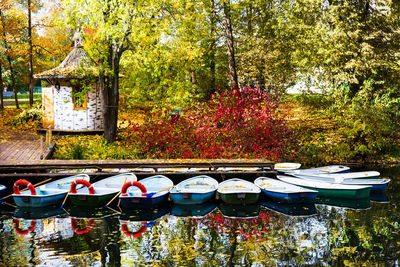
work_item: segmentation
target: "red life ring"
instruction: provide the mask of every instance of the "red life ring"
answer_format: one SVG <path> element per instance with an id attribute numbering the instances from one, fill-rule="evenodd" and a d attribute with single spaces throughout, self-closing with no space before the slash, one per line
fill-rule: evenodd
<path id="1" fill-rule="evenodd" d="M 141 190 L 142 194 L 142 196 L 145 196 L 147 191 L 147 190 L 144 185 L 139 182 L 133 181 L 129 181 L 131 182 L 126 182 L 123 186 L 121 190 L 121 195 L 123 196 L 127 196 L 127 189 L 132 186 L 136 186 L 137 187 Z"/>
<path id="2" fill-rule="evenodd" d="M 71 226 L 74 232 L 79 235 L 90 232 L 91 231 L 95 224 L 95 220 L 93 219 L 89 219 L 89 226 L 83 229 L 80 229 L 77 224 L 78 224 L 78 219 L 74 218 L 71 218 Z"/>
<path id="3" fill-rule="evenodd" d="M 95 194 L 95 190 L 93 186 L 89 181 L 82 179 L 76 179 L 72 182 L 70 190 L 71 193 L 77 193 L 77 192 L 76 188 L 77 184 L 82 184 L 88 187 L 89 193 L 90 194 Z"/>
<path id="4" fill-rule="evenodd" d="M 19 187 L 20 186 L 26 186 L 31 191 L 31 195 L 36 195 L 36 190 L 34 186 L 28 181 L 23 179 L 22 179 L 15 181 L 13 188 L 14 194 L 20 194 Z"/>
<path id="5" fill-rule="evenodd" d="M 26 235 L 34 230 L 36 226 L 36 220 L 32 220 L 28 229 L 20 229 L 19 226 L 20 220 L 18 219 L 13 219 L 13 223 L 15 231 L 18 235 Z"/>
<path id="6" fill-rule="evenodd" d="M 128 227 L 127 222 L 122 222 L 121 227 L 121 229 L 126 236 L 133 238 L 137 238 L 141 236 L 147 229 L 146 222 L 142 222 L 142 226 L 136 231 L 134 232 L 130 231 Z"/>

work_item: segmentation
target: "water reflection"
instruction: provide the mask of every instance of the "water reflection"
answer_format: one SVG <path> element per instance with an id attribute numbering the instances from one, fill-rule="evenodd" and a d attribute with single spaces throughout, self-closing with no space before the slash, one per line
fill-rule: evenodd
<path id="1" fill-rule="evenodd" d="M 369 198 L 353 200 L 351 199 L 336 198 L 322 197 L 317 197 L 315 203 L 318 204 L 322 204 L 331 206 L 347 208 L 352 209 L 367 209 L 371 207 L 370 199 Z"/>
<path id="2" fill-rule="evenodd" d="M 125 210 L 121 213 L 108 209 L 94 209 L 70 208 L 65 211 L 58 208 L 34 210 L 14 209 L 0 204 L 0 265 L 11 266 L 42 265 L 113 266 L 150 265 L 173 266 L 252 266 L 343 265 L 396 265 L 400 258 L 400 197 L 397 192 L 400 188 L 399 175 L 390 177 L 393 182 L 390 186 L 386 195 L 372 195 L 370 200 L 352 203 L 331 199 L 320 199 L 317 205 L 292 205 L 265 201 L 255 205 L 243 206 L 227 205 L 223 203 L 209 203 L 197 206 L 183 206 L 167 204 L 154 209 Z"/>
<path id="3" fill-rule="evenodd" d="M 289 216 L 311 216 L 317 214 L 317 210 L 315 205 L 312 203 L 281 203 L 270 201 L 264 201 L 260 203 L 262 204 L 261 205 L 266 208 Z"/>

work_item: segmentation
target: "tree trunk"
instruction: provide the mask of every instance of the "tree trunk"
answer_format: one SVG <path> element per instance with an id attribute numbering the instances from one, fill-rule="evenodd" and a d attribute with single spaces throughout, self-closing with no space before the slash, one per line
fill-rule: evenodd
<path id="1" fill-rule="evenodd" d="M 103 104 L 103 115 L 104 135 L 108 143 L 111 143 L 115 141 L 117 133 L 118 112 L 119 100 L 119 68 L 121 52 L 119 50 L 115 45 L 110 45 L 109 49 L 108 60 L 108 65 L 112 71 L 112 75 L 107 77 L 104 73 L 100 75 L 100 89 L 102 90 Z"/>
<path id="2" fill-rule="evenodd" d="M 230 83 L 230 87 L 233 88 L 238 88 L 238 79 L 237 77 L 236 68 L 234 50 L 234 44 L 232 28 L 230 12 L 230 4 L 229 0 L 227 0 L 228 2 L 225 1 L 223 5 L 224 9 L 224 13 L 225 31 L 227 44 L 228 56 L 229 77 Z"/>
<path id="3" fill-rule="evenodd" d="M 191 70 L 191 83 L 195 85 L 197 84 L 197 79 L 195 70 Z"/>
<path id="4" fill-rule="evenodd" d="M 216 36 L 215 38 L 216 30 L 216 24 L 215 5 L 215 1 L 211 0 L 211 5 L 212 11 L 210 17 L 210 22 L 211 26 L 210 31 L 211 38 L 210 49 L 210 62 L 211 82 L 211 93 L 215 92 L 216 90 L 216 65 L 215 61 L 216 47 Z"/>
<path id="5" fill-rule="evenodd" d="M 33 104 L 33 89 L 34 85 L 33 72 L 33 58 L 32 39 L 32 33 L 31 5 L 31 0 L 28 0 L 28 35 L 29 51 L 28 50 L 29 57 L 29 104 L 31 108 Z"/>
<path id="6" fill-rule="evenodd" d="M 0 8 L 0 15 L 3 28 L 3 40 L 4 46 L 6 50 L 6 55 L 9 66 L 9 70 L 10 70 L 12 84 L 11 85 L 12 89 L 13 89 L 16 107 L 18 109 L 19 109 L 19 105 L 18 101 L 17 90 L 15 80 L 15 75 L 13 70 L 11 58 L 10 54 L 10 50 L 6 37 L 6 30 L 5 32 L 6 27 L 3 14 L 2 13 Z"/>
<path id="7" fill-rule="evenodd" d="M 0 110 L 4 109 L 3 97 L 4 87 L 2 77 L 2 66 L 0 62 Z"/>

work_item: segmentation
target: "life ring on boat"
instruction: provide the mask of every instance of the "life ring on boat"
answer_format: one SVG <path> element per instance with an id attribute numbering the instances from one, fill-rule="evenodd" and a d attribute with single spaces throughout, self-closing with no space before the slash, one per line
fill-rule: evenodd
<path id="1" fill-rule="evenodd" d="M 126 182 L 123 186 L 121 190 L 121 195 L 123 196 L 127 196 L 127 189 L 132 186 L 136 186 L 137 187 L 141 190 L 142 194 L 142 196 L 145 196 L 147 191 L 147 190 L 144 185 L 139 182 L 133 181 L 129 181 L 131 182 Z"/>
<path id="2" fill-rule="evenodd" d="M 75 179 L 71 184 L 70 192 L 73 193 L 77 193 L 76 186 L 77 188 L 77 184 L 81 184 L 86 186 L 87 188 L 88 186 L 89 194 L 95 194 L 95 190 L 93 186 L 89 181 L 82 179 Z"/>
<path id="3" fill-rule="evenodd" d="M 36 220 L 32 220 L 28 229 L 20 229 L 19 226 L 20 220 L 18 219 L 13 219 L 13 223 L 15 231 L 18 235 L 26 235 L 34 230 L 36 226 Z"/>
<path id="4" fill-rule="evenodd" d="M 19 195 L 20 193 L 19 186 L 25 186 L 30 189 L 31 195 L 36 195 L 36 190 L 34 186 L 28 181 L 23 179 L 18 179 L 14 184 L 13 188 L 14 194 L 15 194 Z"/>
<path id="5" fill-rule="evenodd" d="M 82 229 L 79 227 L 78 226 L 78 219 L 72 217 L 71 220 L 71 225 L 72 229 L 75 233 L 79 235 L 90 232 L 91 231 L 95 224 L 95 220 L 93 219 L 89 219 L 89 223 L 88 227 Z M 82 218 L 81 220 L 83 220 Z"/>
<path id="6" fill-rule="evenodd" d="M 133 238 L 137 238 L 141 236 L 147 229 L 147 224 L 146 222 L 142 222 L 142 225 L 137 231 L 133 232 L 128 228 L 127 222 L 123 221 L 121 225 L 121 229 L 126 236 Z"/>

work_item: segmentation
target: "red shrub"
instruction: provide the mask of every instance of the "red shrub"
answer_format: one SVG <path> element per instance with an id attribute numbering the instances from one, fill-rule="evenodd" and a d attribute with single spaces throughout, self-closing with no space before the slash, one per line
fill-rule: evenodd
<path id="1" fill-rule="evenodd" d="M 144 124 L 131 124 L 132 139 L 135 138 L 135 142 L 143 148 L 144 157 L 149 158 L 263 158 L 271 160 L 279 160 L 285 153 L 290 145 L 292 133 L 284 124 L 284 118 L 280 116 L 277 103 L 266 93 L 256 88 L 240 89 L 214 94 L 209 101 L 195 104 L 187 108 L 179 118 L 164 116 L 160 114 L 151 114 Z"/>

